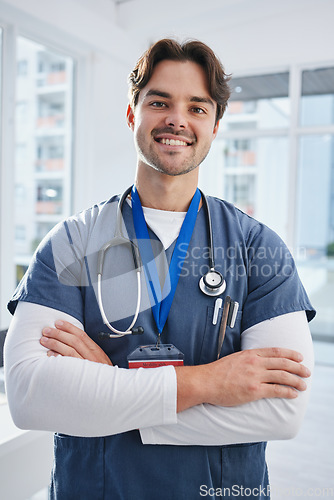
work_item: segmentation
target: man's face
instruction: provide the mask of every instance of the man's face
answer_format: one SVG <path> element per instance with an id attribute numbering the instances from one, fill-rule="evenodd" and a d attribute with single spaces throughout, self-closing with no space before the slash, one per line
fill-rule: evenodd
<path id="1" fill-rule="evenodd" d="M 184 174 L 198 167 L 208 154 L 212 142 L 218 132 L 218 124 L 215 125 L 216 111 L 216 104 L 210 96 L 205 73 L 202 67 L 196 63 L 188 61 L 184 62 L 165 60 L 157 64 L 148 83 L 140 92 L 138 102 L 134 111 L 128 106 L 128 124 L 134 132 L 135 143 L 138 156 L 138 166 L 149 166 L 158 171 L 172 176 Z"/>

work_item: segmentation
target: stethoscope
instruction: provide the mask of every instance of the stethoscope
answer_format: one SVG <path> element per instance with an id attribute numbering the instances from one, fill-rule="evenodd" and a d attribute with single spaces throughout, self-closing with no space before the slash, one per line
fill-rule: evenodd
<path id="1" fill-rule="evenodd" d="M 141 334 L 145 331 L 142 326 L 134 327 L 138 318 L 141 300 L 141 272 L 142 268 L 139 250 L 136 244 L 124 236 L 122 229 L 122 211 L 123 205 L 132 188 L 132 185 L 122 195 L 118 203 L 116 217 L 116 226 L 113 239 L 103 245 L 98 254 L 97 272 L 98 278 L 97 286 L 98 296 L 98 304 L 102 318 L 104 323 L 114 334 L 103 332 L 100 333 L 100 337 L 115 338 L 123 337 L 124 335 Z M 131 247 L 137 278 L 137 298 L 136 309 L 132 321 L 127 330 L 123 331 L 118 330 L 110 324 L 106 316 L 103 305 L 102 296 L 102 285 L 103 267 L 106 251 L 112 247 L 120 245 L 125 245 Z M 206 211 L 209 241 L 209 264 L 210 268 L 208 272 L 199 279 L 199 289 L 206 295 L 215 297 L 222 294 L 226 288 L 226 282 L 222 274 L 215 269 L 212 227 L 210 212 L 207 198 L 201 190 L 202 201 Z"/>

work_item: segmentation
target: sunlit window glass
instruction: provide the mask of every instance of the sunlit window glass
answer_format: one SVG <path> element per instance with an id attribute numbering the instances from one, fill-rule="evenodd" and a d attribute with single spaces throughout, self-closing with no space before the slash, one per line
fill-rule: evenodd
<path id="1" fill-rule="evenodd" d="M 256 201 L 257 171 L 258 169 L 257 158 L 257 139 L 232 139 L 224 141 L 223 149 L 224 161 L 224 198 L 233 203 L 239 208 L 250 215 L 254 215 L 255 211 Z"/>
<path id="2" fill-rule="evenodd" d="M 289 143 L 286 136 L 279 137 L 262 137 L 221 139 L 217 137 L 212 146 L 212 151 L 200 173 L 200 184 L 203 189 L 232 203 L 246 213 L 267 224 L 280 234 L 281 238 L 286 238 L 288 213 L 288 181 Z"/>
<path id="3" fill-rule="evenodd" d="M 298 210 L 298 223 L 297 228 L 299 267 L 301 271 L 304 283 L 313 304 L 317 311 L 317 315 L 314 321 L 310 324 L 312 332 L 323 340 L 333 339 L 334 317 L 334 186 L 334 136 L 329 135 L 315 135 L 301 137 L 300 144 Z"/>
<path id="4" fill-rule="evenodd" d="M 329 125 L 334 124 L 334 69 L 333 67 L 327 68 L 303 71 L 302 76 L 302 92 L 300 114 L 300 121 L 302 126 L 306 126 Z"/>
<path id="5" fill-rule="evenodd" d="M 289 126 L 290 111 L 289 88 L 289 73 L 278 73 L 276 74 L 252 76 L 239 78 L 232 78 L 230 84 L 232 91 L 231 97 L 229 101 L 227 112 L 222 121 L 222 127 L 228 130 L 282 128 Z"/>
<path id="6" fill-rule="evenodd" d="M 34 251 L 41 240 L 54 225 L 70 213 L 71 173 L 72 156 L 73 68 L 73 60 L 21 36 L 17 41 L 16 127 L 15 179 L 15 262 L 18 281 L 22 276 Z"/>

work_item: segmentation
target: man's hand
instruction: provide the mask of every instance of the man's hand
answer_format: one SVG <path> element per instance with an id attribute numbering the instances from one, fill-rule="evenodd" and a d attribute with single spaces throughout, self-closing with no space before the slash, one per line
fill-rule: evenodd
<path id="1" fill-rule="evenodd" d="M 43 346 L 49 349 L 47 355 L 50 356 L 57 356 L 59 355 L 80 358 L 104 364 L 113 365 L 109 358 L 101 348 L 82 330 L 70 323 L 65 321 L 56 321 L 55 326 L 57 328 L 43 328 L 42 335 L 40 342 Z"/>
<path id="2" fill-rule="evenodd" d="M 176 367 L 178 392 L 177 410 L 181 411 L 195 405 L 205 403 L 221 406 L 235 406 L 260 399 L 267 398 L 284 398 L 291 399 L 298 396 L 298 391 L 304 391 L 307 386 L 303 378 L 310 377 L 310 370 L 301 364 L 302 358 L 301 354 L 289 349 L 277 348 L 263 348 L 261 349 L 246 350 L 229 355 L 209 364 L 191 367 Z"/>

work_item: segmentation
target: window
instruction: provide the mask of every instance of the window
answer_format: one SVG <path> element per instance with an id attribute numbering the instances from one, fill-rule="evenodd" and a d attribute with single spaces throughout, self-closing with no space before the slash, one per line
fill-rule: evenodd
<path id="1" fill-rule="evenodd" d="M 38 244 L 49 230 L 61 220 L 72 213 L 72 170 L 73 126 L 75 122 L 73 115 L 73 104 L 75 60 L 67 54 L 61 53 L 45 44 L 39 43 L 17 34 L 28 28 L 8 19 L 5 27 L 0 27 L 0 126 L 1 142 L 0 187 L 0 239 L 1 243 L 0 254 L 0 330 L 8 327 L 10 316 L 6 309 L 8 300 L 27 267 Z M 34 29 L 37 35 L 40 31 L 40 25 L 36 22 Z M 81 58 L 81 47 L 75 49 Z"/>
<path id="2" fill-rule="evenodd" d="M 334 160 L 334 67 L 329 67 L 302 71 L 302 86 L 300 112 L 299 116 L 301 131 L 298 141 L 299 156 L 298 161 L 298 172 L 297 243 L 302 250 L 299 262 L 300 271 L 304 278 L 306 287 L 314 306 L 319 311 L 312 325 L 313 336 L 321 340 L 334 340 L 334 320 Z"/>
<path id="3" fill-rule="evenodd" d="M 222 121 L 220 134 L 213 147 L 220 150 L 218 154 L 221 158 L 220 195 L 248 214 L 257 218 L 270 225 L 286 240 L 287 234 L 287 227 L 286 223 L 287 213 L 288 169 L 289 154 L 288 137 L 288 127 L 290 120 L 289 73 L 285 72 L 268 75 L 259 75 L 231 79 L 232 92 L 227 111 Z M 278 212 L 277 206 L 282 207 Z"/>
<path id="4" fill-rule="evenodd" d="M 212 151 L 200 173 L 200 183 L 204 190 L 230 201 L 243 211 L 270 226 L 285 240 L 294 254 L 300 276 L 312 303 L 319 313 L 310 325 L 313 337 L 319 340 L 334 341 L 334 135 L 334 66 L 311 69 L 294 69 L 294 78 L 292 83 L 288 72 L 232 78 L 231 85 L 233 90 L 226 114 L 222 120 L 219 133 L 212 147 Z M 291 95 L 296 101 L 291 107 Z"/>
<path id="5" fill-rule="evenodd" d="M 23 241 L 24 243 L 26 236 L 26 230 L 25 226 L 21 226 L 19 225 L 15 227 L 15 240 L 19 241 Z"/>
<path id="6" fill-rule="evenodd" d="M 300 121 L 302 126 L 314 126 L 334 124 L 334 67 L 329 68 L 323 68 L 312 70 L 303 71 L 302 78 L 302 91 L 301 106 Z"/>
<path id="7" fill-rule="evenodd" d="M 299 141 L 299 168 L 297 226 L 298 247 L 301 251 L 298 263 L 305 285 L 309 293 L 312 302 L 318 313 L 312 324 L 312 331 L 315 337 L 321 340 L 333 340 L 334 312 L 334 180 L 334 135 L 326 134 L 302 136 Z"/>
<path id="8" fill-rule="evenodd" d="M 22 59 L 24 60 L 19 60 L 17 63 L 17 75 L 20 76 L 26 76 L 26 75 L 28 71 L 28 64 L 27 60 Z"/>
<path id="9" fill-rule="evenodd" d="M 259 129 L 278 128 L 287 127 L 289 123 L 290 113 L 289 84 L 289 73 L 277 73 L 279 74 L 252 76 L 232 79 L 231 84 L 232 92 L 225 119 L 221 125 L 228 130 L 236 130 Z"/>
<path id="10" fill-rule="evenodd" d="M 72 141 L 73 75 L 73 60 L 54 52 L 47 47 L 20 36 L 17 41 L 17 64 L 22 70 L 17 78 L 16 93 L 16 132 L 15 183 L 16 187 L 15 224 L 16 231 L 15 246 L 15 255 L 16 275 L 18 280 L 26 268 L 37 245 L 50 229 L 70 212 L 71 174 L 72 155 L 71 146 Z"/>
<path id="11" fill-rule="evenodd" d="M 299 160 L 298 204 L 298 246 L 304 247 L 307 258 L 314 259 L 323 259 L 331 256 L 334 243 L 334 136 L 326 135 L 301 136 L 299 145 L 300 149 Z"/>
<path id="12" fill-rule="evenodd" d="M 234 174 L 227 174 L 226 177 L 226 185 L 225 187 L 226 199 L 233 200 L 234 204 L 250 215 L 254 214 L 255 208 L 255 191 L 256 187 L 255 176 L 246 174 L 241 176 Z"/>

